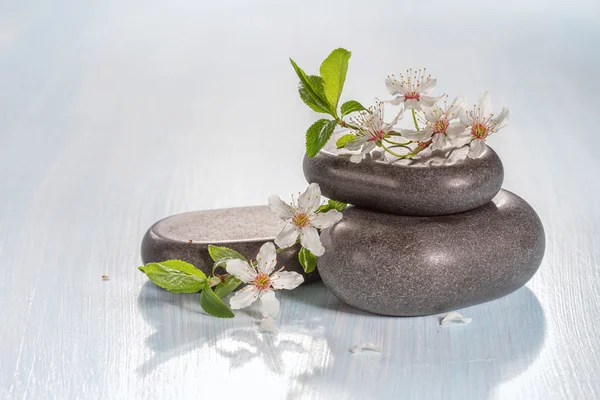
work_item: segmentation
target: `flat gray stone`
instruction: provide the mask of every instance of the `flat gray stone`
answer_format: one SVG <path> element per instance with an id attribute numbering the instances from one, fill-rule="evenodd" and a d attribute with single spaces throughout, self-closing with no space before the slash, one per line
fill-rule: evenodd
<path id="1" fill-rule="evenodd" d="M 393 162 L 393 158 L 386 158 L 387 154 L 380 151 L 374 152 L 357 165 L 342 155 L 345 151 L 335 149 L 333 139 L 318 155 L 311 159 L 305 156 L 303 166 L 305 177 L 309 183 L 318 183 L 324 196 L 368 209 L 402 215 L 426 216 L 451 214 L 470 210 L 486 204 L 497 194 L 501 187 L 504 175 L 502 162 L 494 150 L 488 147 L 484 154 L 478 159 L 466 158 L 467 147 L 446 152 L 438 151 L 414 160 L 405 160 Z"/>
<path id="2" fill-rule="evenodd" d="M 168 217 L 156 223 L 148 230 L 143 239 L 141 249 L 141 255 L 144 263 L 165 261 L 171 259 L 178 259 L 191 263 L 208 275 L 211 271 L 213 262 L 208 253 L 208 244 L 232 248 L 250 259 L 255 258 L 260 248 L 265 242 L 274 241 L 275 236 L 279 233 L 284 223 L 270 211 L 269 206 L 256 206 L 235 208 L 189 212 Z M 301 246 L 297 245 L 278 255 L 278 266 L 285 266 L 286 270 L 298 272 L 304 276 L 306 284 L 320 279 L 317 271 L 307 275 L 298 261 L 298 252 Z"/>
<path id="3" fill-rule="evenodd" d="M 533 208 L 521 198 L 502 189 L 492 202 L 474 210 L 454 215 L 431 217 L 399 216 L 350 207 L 344 213 L 344 218 L 336 225 L 322 232 L 321 237 L 327 251 L 319 260 L 319 272 L 324 283 L 340 300 L 359 309 L 373 313 L 396 316 L 414 316 L 440 313 L 473 305 L 499 298 L 523 286 L 536 272 L 544 256 L 545 238 L 542 223 Z"/>

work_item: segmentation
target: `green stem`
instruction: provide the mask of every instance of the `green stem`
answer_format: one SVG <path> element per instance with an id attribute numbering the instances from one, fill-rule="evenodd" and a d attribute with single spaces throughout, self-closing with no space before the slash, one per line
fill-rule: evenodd
<path id="1" fill-rule="evenodd" d="M 336 119 L 337 124 L 344 128 L 349 128 L 358 131 L 360 131 L 361 130 L 357 127 L 351 124 L 346 123 L 346 122 L 341 119 L 337 118 L 339 119 Z"/>
<path id="2" fill-rule="evenodd" d="M 417 131 L 421 131 L 420 130 L 416 117 L 416 114 L 414 109 L 412 109 L 412 115 L 414 123 L 415 126 Z"/>
<path id="3" fill-rule="evenodd" d="M 403 159 L 412 157 L 411 153 L 403 155 L 396 153 L 387 147 L 382 144 L 381 143 L 381 147 L 387 152 L 395 156 L 396 157 Z"/>
<path id="4" fill-rule="evenodd" d="M 391 141 L 385 138 L 383 140 L 387 142 L 388 143 L 399 146 L 404 147 L 412 143 L 412 141 L 410 141 L 403 143 L 399 143 Z"/>

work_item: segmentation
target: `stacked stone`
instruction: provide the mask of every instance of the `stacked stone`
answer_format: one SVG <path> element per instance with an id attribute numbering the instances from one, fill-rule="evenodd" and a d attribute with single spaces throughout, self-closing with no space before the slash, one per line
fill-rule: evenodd
<path id="1" fill-rule="evenodd" d="M 488 147 L 479 159 L 466 158 L 466 148 L 444 153 L 438 152 L 419 160 L 390 162 L 375 153 L 356 165 L 339 154 L 333 146 L 328 146 L 315 157 L 304 159 L 304 173 L 308 182 L 318 183 L 324 196 L 354 205 L 347 209 L 341 222 L 320 234 L 327 252 L 318 261 L 319 272 L 324 283 L 339 299 L 352 306 L 373 313 L 398 316 L 412 316 L 432 314 L 453 310 L 499 298 L 523 286 L 536 272 L 542 260 L 545 248 L 545 239 L 542 223 L 533 208 L 518 196 L 501 188 L 504 176 L 502 163 L 495 151 Z"/>

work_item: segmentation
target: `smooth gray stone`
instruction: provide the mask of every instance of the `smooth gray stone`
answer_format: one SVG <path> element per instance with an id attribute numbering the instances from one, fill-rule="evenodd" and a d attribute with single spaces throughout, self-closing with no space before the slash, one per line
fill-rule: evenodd
<path id="1" fill-rule="evenodd" d="M 228 247 L 233 249 L 250 259 L 254 259 L 257 255 L 261 246 L 266 242 L 273 241 L 283 226 L 283 222 L 271 212 L 268 206 L 257 206 L 190 212 L 168 217 L 156 223 L 148 230 L 143 239 L 141 247 L 141 255 L 144 263 L 165 261 L 171 259 L 178 259 L 191 263 L 208 275 L 212 273 L 213 262 L 208 253 L 208 244 Z M 297 245 L 278 255 L 278 267 L 285 266 L 286 270 L 298 272 L 304 276 L 306 284 L 320 280 L 318 272 L 306 274 L 298 260 L 298 252 L 301 246 Z"/>
<path id="2" fill-rule="evenodd" d="M 478 159 L 466 158 L 467 147 L 446 152 L 436 151 L 418 159 L 392 162 L 384 157 L 381 152 L 375 152 L 358 164 L 353 163 L 332 145 L 333 139 L 324 150 L 311 159 L 305 156 L 303 164 L 304 174 L 309 183 L 318 183 L 324 196 L 368 209 L 402 215 L 426 216 L 451 214 L 470 210 L 486 204 L 497 194 L 501 187 L 504 175 L 502 162 L 494 150 L 488 147 L 484 154 Z"/>
<path id="3" fill-rule="evenodd" d="M 533 208 L 521 198 L 502 189 L 493 201 L 475 210 L 447 216 L 423 217 L 400 216 L 375 212 L 353 207 L 347 209 L 340 223 L 322 232 L 321 237 L 327 251 L 319 260 L 319 272 L 324 283 L 340 300 L 359 309 L 373 313 L 396 316 L 414 316 L 440 313 L 490 301 L 510 293 L 524 285 L 536 272 L 544 256 L 545 238 L 542 223 Z"/>

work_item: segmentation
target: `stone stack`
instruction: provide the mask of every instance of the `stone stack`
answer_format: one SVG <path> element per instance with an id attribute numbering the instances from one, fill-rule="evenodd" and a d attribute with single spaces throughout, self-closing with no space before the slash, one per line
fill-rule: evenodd
<path id="1" fill-rule="evenodd" d="M 304 158 L 304 173 L 308 182 L 318 183 L 324 196 L 354 205 L 347 209 L 341 222 L 322 233 L 321 238 L 327 251 L 318 261 L 319 272 L 324 283 L 339 299 L 356 308 L 373 313 L 397 316 L 418 316 L 449 311 L 499 298 L 523 286 L 536 272 L 544 256 L 545 240 L 542 223 L 533 208 L 517 195 L 502 189 L 503 167 L 499 156 L 489 147 L 479 159 L 466 158 L 467 148 L 433 153 L 416 160 L 393 161 L 376 152 L 368 155 L 361 163 L 355 164 L 338 152 L 333 145 L 329 145 L 313 158 Z"/>

